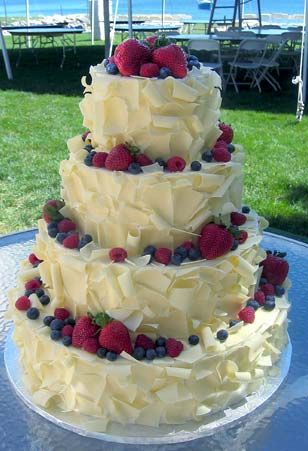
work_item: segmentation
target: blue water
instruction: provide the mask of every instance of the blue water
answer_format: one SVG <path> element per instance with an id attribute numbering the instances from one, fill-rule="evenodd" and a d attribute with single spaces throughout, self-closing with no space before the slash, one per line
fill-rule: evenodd
<path id="1" fill-rule="evenodd" d="M 30 6 L 30 16 L 61 14 L 66 14 L 87 13 L 87 0 L 29 0 Z M 191 16 L 195 19 L 207 19 L 210 11 L 197 9 L 197 0 L 166 0 L 166 14 L 185 14 Z M 304 6 L 304 0 L 294 0 L 291 2 L 284 0 L 261 0 L 262 12 L 278 12 L 292 14 L 303 14 Z M 25 0 L 0 0 L 0 17 L 22 16 L 26 16 L 25 5 Z M 133 14 L 161 14 L 161 0 L 133 0 Z M 245 13 L 256 13 L 256 0 L 253 0 L 245 5 Z M 119 14 L 127 14 L 127 0 L 119 0 Z M 224 5 L 234 3 L 230 0 L 223 0 L 217 3 Z M 225 10 L 219 14 L 230 16 L 228 10 Z M 113 9 L 117 1 L 113 0 Z"/>

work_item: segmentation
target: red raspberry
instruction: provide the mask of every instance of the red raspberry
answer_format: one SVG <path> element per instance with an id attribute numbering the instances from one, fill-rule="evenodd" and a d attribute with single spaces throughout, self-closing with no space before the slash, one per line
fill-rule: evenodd
<path id="1" fill-rule="evenodd" d="M 41 262 L 43 260 L 39 260 L 35 254 L 33 253 L 31 253 L 28 257 L 28 261 L 33 265 L 35 265 Z"/>
<path id="2" fill-rule="evenodd" d="M 135 347 L 141 347 L 145 349 L 145 350 L 149 349 L 153 349 L 155 348 L 155 344 L 153 340 L 152 340 L 147 336 L 143 334 L 139 334 L 136 338 L 135 345 Z"/>
<path id="3" fill-rule="evenodd" d="M 274 285 L 270 284 L 271 283 L 267 283 L 263 285 L 262 284 L 261 289 L 265 296 L 271 295 L 275 295 L 275 290 Z"/>
<path id="4" fill-rule="evenodd" d="M 87 316 L 83 316 L 79 318 L 78 319 L 74 328 L 72 338 L 72 346 L 81 348 L 85 340 L 95 335 L 99 329 L 97 325 L 93 324 L 92 319 Z"/>
<path id="5" fill-rule="evenodd" d="M 245 307 L 240 311 L 238 315 L 239 319 L 245 322 L 246 323 L 253 323 L 255 319 L 255 310 L 251 307 Z"/>
<path id="6" fill-rule="evenodd" d="M 62 337 L 67 336 L 72 336 L 74 328 L 73 326 L 69 325 L 65 325 L 62 330 L 61 333 L 62 333 Z"/>
<path id="7" fill-rule="evenodd" d="M 16 308 L 21 311 L 25 311 L 29 309 L 31 305 L 31 302 L 29 298 L 25 296 L 21 296 L 16 300 L 15 305 Z"/>
<path id="8" fill-rule="evenodd" d="M 231 159 L 231 154 L 226 148 L 222 147 L 218 146 L 220 147 L 214 147 L 214 149 L 212 151 L 213 157 L 216 162 L 229 162 Z"/>
<path id="9" fill-rule="evenodd" d="M 153 164 L 153 162 L 147 155 L 143 154 L 140 154 L 136 156 L 135 161 L 142 166 L 147 166 Z"/>
<path id="10" fill-rule="evenodd" d="M 178 357 L 183 350 L 183 343 L 173 338 L 168 338 L 166 342 L 166 347 L 167 355 L 173 358 Z"/>
<path id="11" fill-rule="evenodd" d="M 158 65 L 154 63 L 144 63 L 146 64 L 142 64 L 140 70 L 140 76 L 145 77 L 151 78 L 154 77 L 158 77 L 160 69 Z"/>
<path id="12" fill-rule="evenodd" d="M 189 250 L 193 248 L 194 246 L 192 242 L 193 241 L 186 241 L 182 243 L 181 247 L 183 247 L 187 250 Z"/>
<path id="13" fill-rule="evenodd" d="M 248 236 L 248 235 L 247 231 L 243 230 L 241 230 L 240 233 L 238 241 L 240 245 L 241 244 L 242 244 L 247 240 Z"/>
<path id="14" fill-rule="evenodd" d="M 105 162 L 107 158 L 108 154 L 107 152 L 97 152 L 94 156 L 92 160 L 92 165 L 95 167 L 101 168 L 105 167 Z"/>
<path id="15" fill-rule="evenodd" d="M 91 133 L 90 130 L 88 130 L 82 134 L 82 140 L 85 142 L 89 134 Z"/>
<path id="16" fill-rule="evenodd" d="M 67 309 L 63 308 L 56 308 L 54 312 L 54 315 L 56 319 L 64 320 L 70 316 L 70 312 Z"/>
<path id="17" fill-rule="evenodd" d="M 62 243 L 65 248 L 74 249 L 75 249 L 78 247 L 79 241 L 79 236 L 76 232 L 76 234 L 72 234 L 66 237 L 63 241 L 63 243 Z"/>
<path id="18" fill-rule="evenodd" d="M 234 135 L 233 130 L 231 126 L 221 122 L 220 124 L 219 122 L 219 127 L 222 132 L 222 133 L 218 139 L 227 143 L 228 144 L 230 144 L 232 141 Z"/>
<path id="19" fill-rule="evenodd" d="M 271 284 L 276 285 L 281 285 L 285 280 L 288 274 L 289 268 L 288 262 L 278 255 L 268 254 L 265 260 L 260 263 L 260 266 L 263 266 L 262 276 L 266 278 Z"/>
<path id="20" fill-rule="evenodd" d="M 156 261 L 165 265 L 167 265 L 170 263 L 172 252 L 170 249 L 166 248 L 158 248 L 155 252 L 154 257 Z"/>
<path id="21" fill-rule="evenodd" d="M 25 285 L 25 289 L 28 290 L 35 290 L 41 287 L 41 282 L 37 279 L 32 279 L 28 281 L 27 281 Z"/>
<path id="22" fill-rule="evenodd" d="M 264 295 L 263 291 L 259 290 L 254 294 L 254 298 L 260 305 L 264 305 L 265 303 L 265 293 Z"/>
<path id="23" fill-rule="evenodd" d="M 62 233 L 64 232 L 65 233 L 76 229 L 76 224 L 72 221 L 69 219 L 62 219 L 58 224 L 58 231 Z"/>
<path id="24" fill-rule="evenodd" d="M 83 343 L 82 348 L 86 351 L 95 355 L 100 346 L 96 337 L 89 337 L 91 338 L 87 338 Z"/>
<path id="25" fill-rule="evenodd" d="M 118 247 L 119 248 L 114 248 L 109 251 L 109 256 L 111 261 L 116 262 L 124 262 L 128 255 L 126 250 L 122 248 Z"/>
<path id="26" fill-rule="evenodd" d="M 105 161 L 105 167 L 109 170 L 115 171 L 115 170 L 119 171 L 123 171 L 127 170 L 129 166 L 134 160 L 128 148 L 123 144 L 119 144 L 112 149 L 108 155 Z"/>
<path id="27" fill-rule="evenodd" d="M 155 46 L 156 40 L 157 42 L 158 36 L 156 35 L 151 35 L 153 36 L 148 36 L 145 40 L 148 45 L 152 50 Z"/>
<path id="28" fill-rule="evenodd" d="M 247 218 L 244 214 L 237 212 L 232 212 L 230 217 L 232 225 L 240 226 L 244 224 L 247 220 Z"/>
<path id="29" fill-rule="evenodd" d="M 186 163 L 184 159 L 175 155 L 167 160 L 167 169 L 171 172 L 179 172 L 183 171 L 186 165 Z"/>

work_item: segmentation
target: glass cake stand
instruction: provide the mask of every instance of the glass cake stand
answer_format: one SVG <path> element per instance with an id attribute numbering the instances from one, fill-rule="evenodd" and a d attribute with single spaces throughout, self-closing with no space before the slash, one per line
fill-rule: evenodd
<path id="1" fill-rule="evenodd" d="M 170 440 L 159 440 L 149 436 L 135 444 L 133 439 L 126 439 L 119 426 L 120 439 L 115 428 L 110 435 L 96 437 L 107 441 L 98 440 L 87 435 L 77 435 L 73 431 L 84 434 L 81 429 L 75 428 L 41 412 L 42 417 L 35 412 L 35 407 L 27 397 L 26 393 L 19 384 L 19 369 L 16 360 L 16 349 L 10 339 L 10 323 L 4 317 L 7 303 L 6 294 L 7 290 L 14 285 L 19 261 L 30 253 L 36 229 L 0 237 L 0 324 L 2 332 L 0 338 L 0 403 L 0 448 L 9 451 L 23 450 L 40 451 L 60 451 L 70 449 L 77 451 L 97 450 L 128 451 L 147 449 L 165 451 L 196 450 L 261 451 L 276 450 L 283 451 L 308 449 L 308 435 L 306 423 L 308 412 L 308 350 L 307 341 L 308 305 L 308 285 L 307 281 L 308 259 L 308 245 L 282 236 L 266 233 L 263 244 L 265 248 L 287 251 L 290 265 L 290 277 L 293 284 L 289 296 L 292 306 L 289 316 L 290 320 L 289 331 L 293 347 L 292 362 L 287 378 L 277 391 L 275 391 L 287 373 L 291 350 L 290 345 L 284 353 L 282 360 L 282 377 L 273 382 L 271 388 L 261 394 L 260 403 L 255 397 L 248 414 L 243 411 L 243 406 L 234 409 L 227 421 L 219 417 L 215 429 L 202 434 L 195 432 L 185 433 L 185 425 L 177 429 L 177 434 L 170 436 Z M 17 391 L 31 408 L 27 407 L 16 394 L 6 372 L 4 362 L 4 350 L 7 336 L 6 360 L 12 381 Z M 254 408 L 263 403 L 262 407 Z"/>

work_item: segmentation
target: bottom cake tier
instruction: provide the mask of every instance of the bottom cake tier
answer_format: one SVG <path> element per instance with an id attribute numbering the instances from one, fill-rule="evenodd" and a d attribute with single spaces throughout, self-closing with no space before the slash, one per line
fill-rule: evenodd
<path id="1" fill-rule="evenodd" d="M 184 351 L 176 358 L 168 357 L 151 361 L 138 361 L 124 351 L 115 362 L 99 358 L 95 355 L 51 340 L 49 327 L 44 326 L 41 317 L 34 321 L 27 318 L 24 312 L 11 308 L 10 314 L 14 321 L 15 327 L 13 338 L 20 351 L 20 358 L 24 373 L 24 381 L 36 404 L 45 408 L 55 407 L 67 412 L 77 412 L 97 417 L 101 420 L 101 430 L 106 429 L 110 421 L 159 427 L 160 423 L 179 424 L 192 419 L 200 421 L 206 416 L 243 400 L 248 395 L 258 391 L 269 375 L 276 371 L 275 365 L 287 341 L 287 312 L 289 305 L 285 296 L 276 299 L 276 306 L 271 312 L 261 308 L 256 311 L 254 324 L 238 323 L 229 329 L 229 336 L 225 343 L 213 344 L 213 352 L 208 345 L 206 351 L 203 342 L 204 336 L 195 347 L 184 342 Z M 10 294 L 10 305 L 13 307 L 17 292 L 13 290 Z"/>

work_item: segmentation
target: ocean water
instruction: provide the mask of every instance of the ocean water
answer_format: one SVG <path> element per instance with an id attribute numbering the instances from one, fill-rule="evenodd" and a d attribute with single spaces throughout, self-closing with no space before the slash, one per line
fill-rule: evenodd
<path id="1" fill-rule="evenodd" d="M 30 16 L 61 14 L 71 14 L 86 13 L 88 6 L 86 0 L 29 0 L 30 10 Z M 166 14 L 183 14 L 191 16 L 196 19 L 203 19 L 205 20 L 209 18 L 209 10 L 198 10 L 197 0 L 166 0 Z M 303 14 L 304 6 L 304 0 L 292 0 L 292 2 L 284 0 L 261 0 L 262 13 L 275 12 L 291 14 Z M 26 15 L 25 4 L 25 0 L 0 0 L 0 17 L 20 17 Z M 133 14 L 161 14 L 161 10 L 162 0 L 133 0 Z M 257 0 L 253 0 L 245 5 L 245 13 L 256 13 Z M 127 14 L 127 0 L 119 0 L 119 14 L 123 15 Z M 232 4 L 232 0 L 220 0 L 219 4 L 223 5 Z M 231 11 L 225 10 L 220 12 L 220 16 L 229 15 Z M 115 6 L 116 0 L 113 0 L 113 9 Z M 220 17 L 218 13 L 216 17 Z"/>

